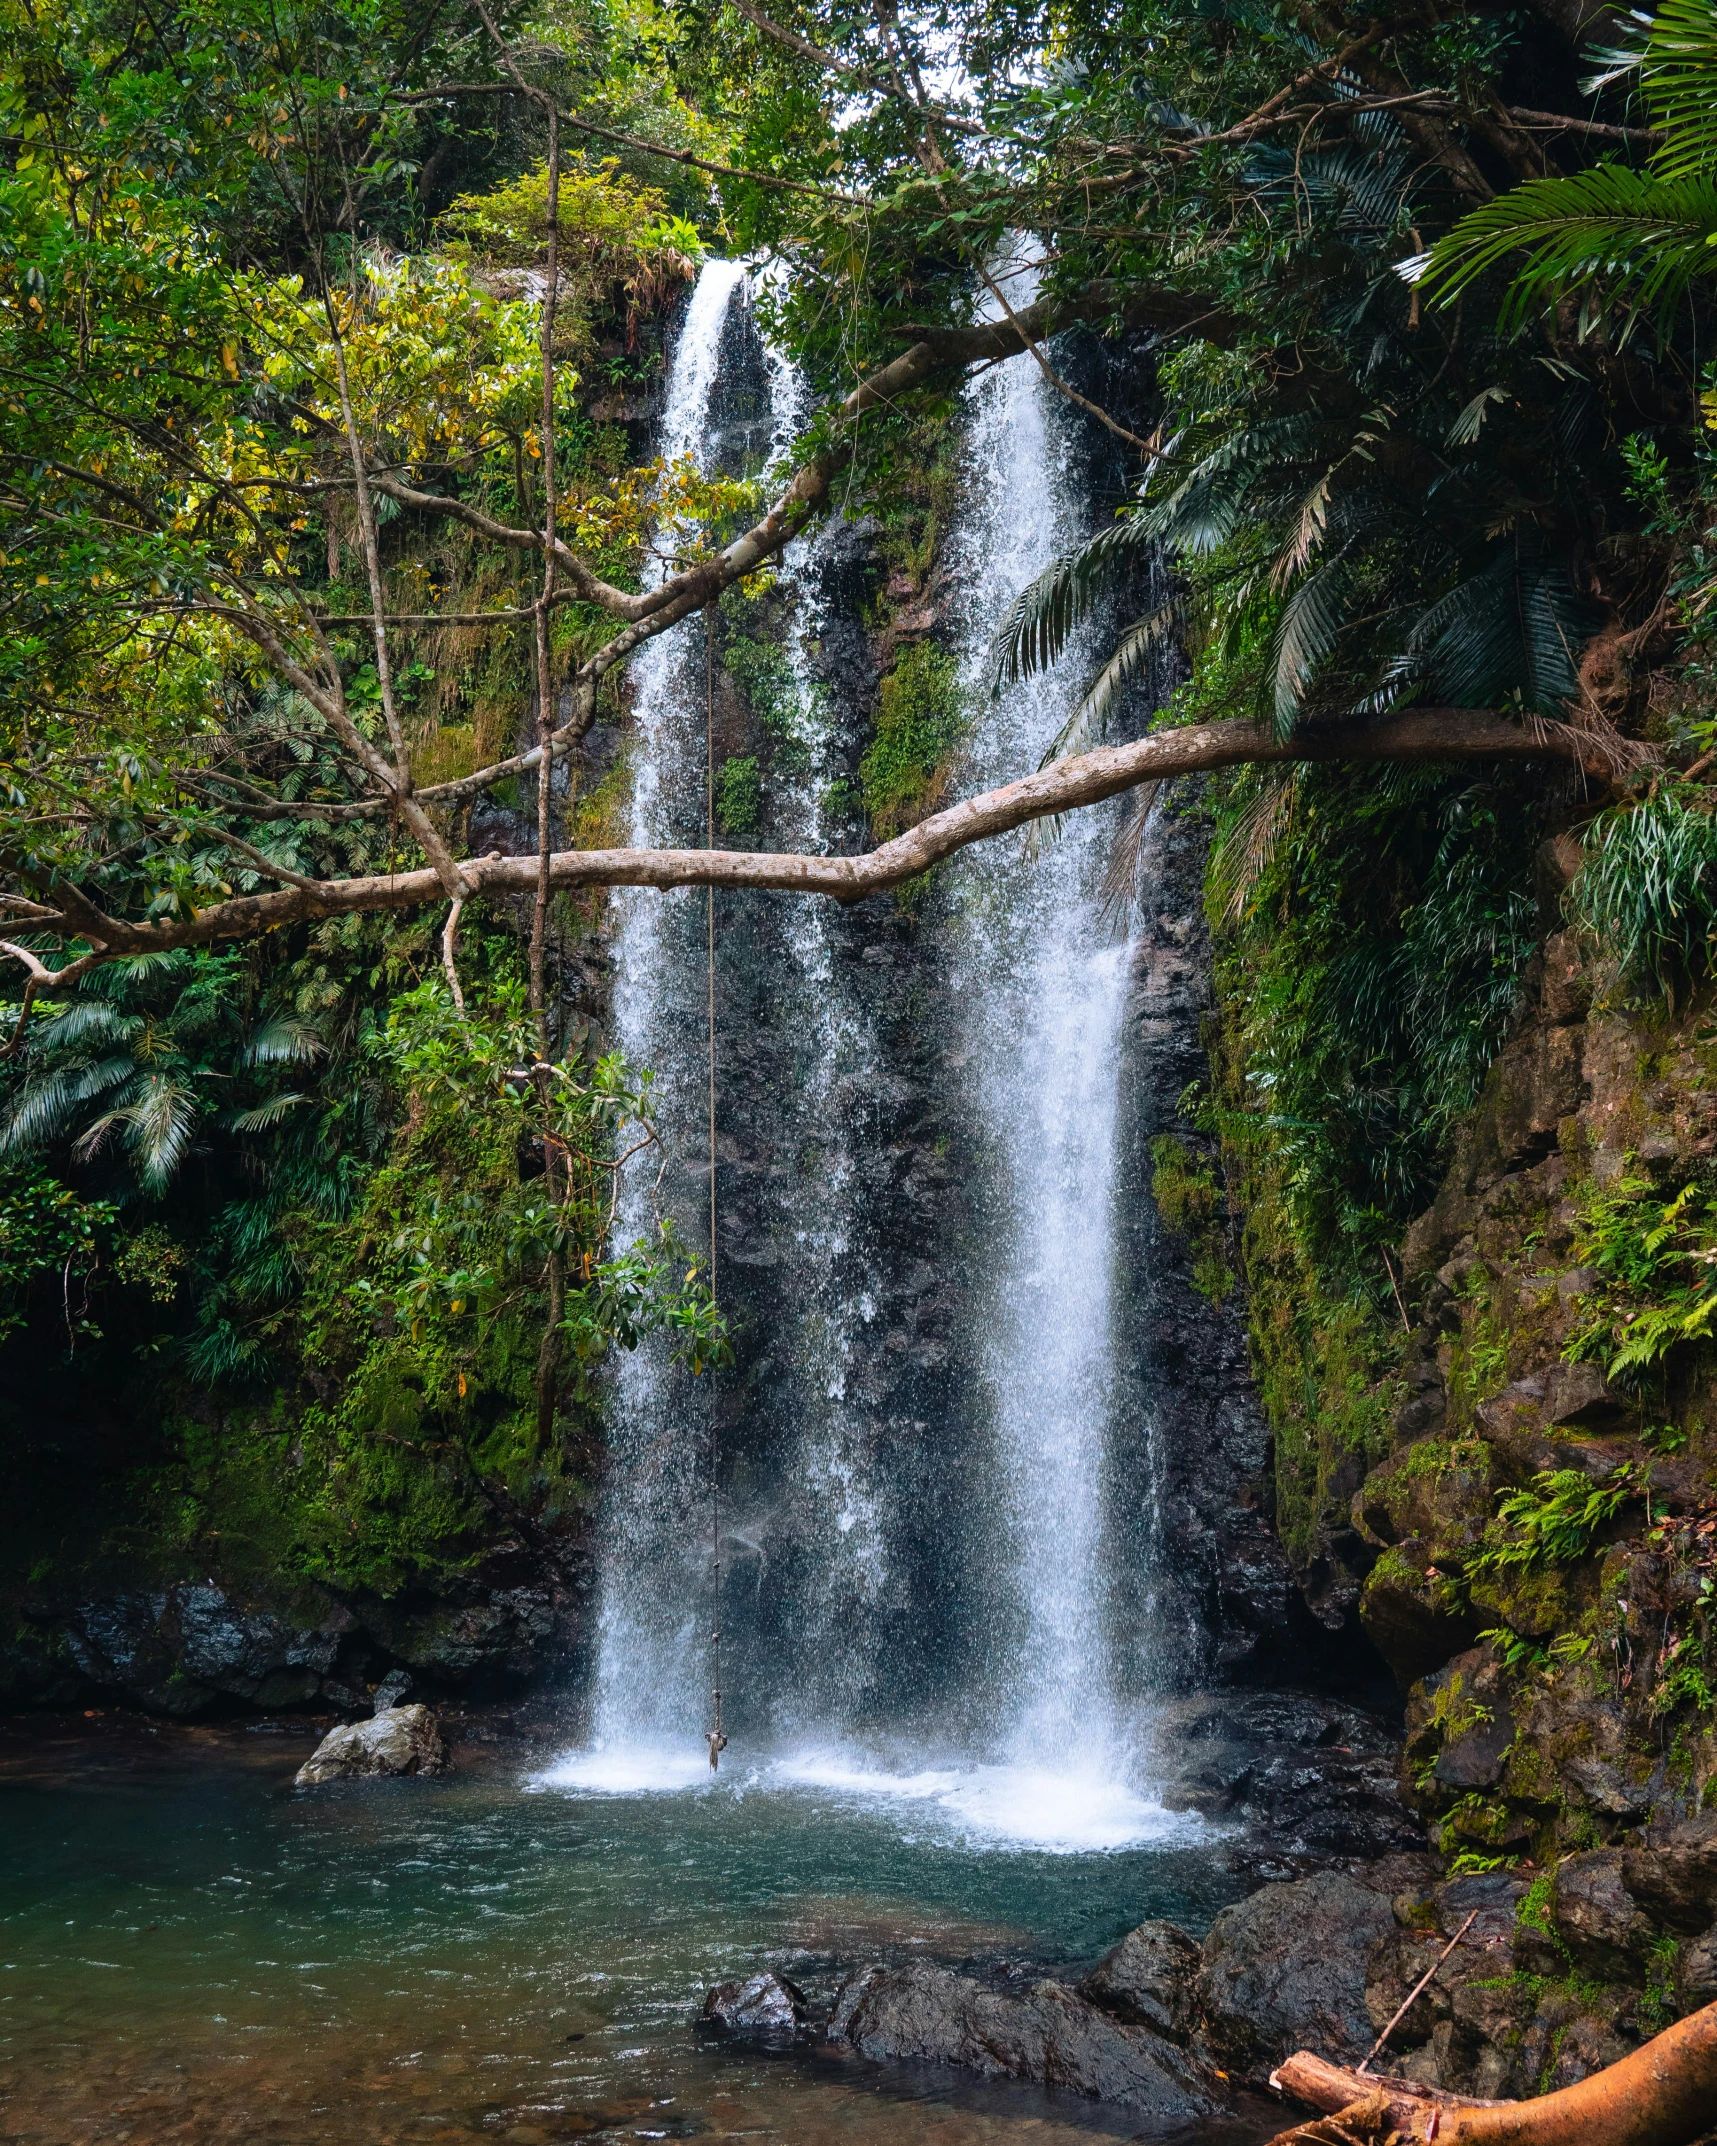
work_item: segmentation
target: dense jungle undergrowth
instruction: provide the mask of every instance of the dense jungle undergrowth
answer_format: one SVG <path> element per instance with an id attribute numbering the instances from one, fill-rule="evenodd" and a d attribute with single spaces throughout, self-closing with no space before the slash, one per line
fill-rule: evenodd
<path id="1" fill-rule="evenodd" d="M 344 1601 L 447 1600 L 582 1531 L 599 1467 L 606 1366 L 650 1328 L 710 1369 L 731 1349 L 700 1258 L 666 1218 L 634 1244 L 611 1228 L 618 1159 L 652 1134 L 649 1073 L 606 1052 L 600 998 L 612 853 L 627 823 L 627 655 L 672 619 L 712 606 L 724 690 L 745 715 L 715 785 L 723 841 L 769 848 L 772 783 L 806 763 L 810 725 L 845 725 L 849 773 L 823 799 L 834 852 L 905 838 L 960 794 L 965 708 L 934 591 L 958 459 L 955 387 L 972 364 L 1041 364 L 1119 458 L 1101 534 L 1022 594 L 995 656 L 996 692 L 1154 592 L 1074 692 L 1054 764 L 1071 783 L 1133 720 L 1128 685 L 1169 641 L 1190 670 L 1149 736 L 1211 775 L 1212 1072 L 1157 1155 L 1158 1196 L 1212 1299 L 1242 1297 L 1275 1449 L 1275 1516 L 1318 1616 L 1373 1643 L 1412 1690 L 1408 1787 L 1456 1854 L 1503 1863 L 1594 1845 L 1713 1775 L 1710 1529 L 1717 1518 L 1711 937 L 1717 921 L 1711 380 L 1717 18 L 1707 0 L 1668 0 L 1651 20 L 1570 6 L 1365 9 L 1147 1 L 886 10 L 615 0 L 141 8 L 76 1 L 10 12 L 0 76 L 0 842 L 9 994 L 0 1077 L 0 1425 L 12 1493 L 0 1525 L 15 1698 L 70 1690 L 52 1619 L 73 1598 L 205 1577 L 309 1619 Z M 710 478 L 653 457 L 665 348 L 707 254 L 770 257 L 757 305 L 809 384 L 804 432 L 773 465 Z M 788 535 L 842 513 L 867 551 L 874 706 L 831 710 L 791 691 L 770 564 Z M 911 877 L 892 913 L 908 933 L 926 882 Z"/>

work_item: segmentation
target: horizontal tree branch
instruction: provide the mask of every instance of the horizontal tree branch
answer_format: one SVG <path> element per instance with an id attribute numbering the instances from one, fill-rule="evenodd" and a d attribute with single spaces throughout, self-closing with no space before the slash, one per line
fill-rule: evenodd
<path id="1" fill-rule="evenodd" d="M 549 862 L 554 887 L 633 886 L 666 889 L 703 885 L 825 894 L 846 905 L 889 890 L 968 846 L 1026 824 L 1106 800 L 1139 784 L 1252 763 L 1564 759 L 1607 789 L 1617 772 L 1613 756 L 1587 734 L 1554 722 L 1528 727 L 1484 709 L 1422 708 L 1361 725 L 1341 724 L 1280 738 L 1264 723 L 1235 719 L 1174 729 L 1067 759 L 942 811 L 869 853 L 857 857 L 705 850 L 626 849 L 556 852 Z M 245 939 L 294 922 L 332 915 L 409 909 L 444 899 L 444 882 L 432 867 L 237 897 L 190 916 L 132 922 L 103 917 L 73 888 L 38 889 L 59 903 L 56 915 L 30 919 L 30 929 L 86 939 L 111 956 Z M 463 860 L 459 869 L 473 892 L 509 898 L 535 889 L 538 859 L 491 855 Z"/>

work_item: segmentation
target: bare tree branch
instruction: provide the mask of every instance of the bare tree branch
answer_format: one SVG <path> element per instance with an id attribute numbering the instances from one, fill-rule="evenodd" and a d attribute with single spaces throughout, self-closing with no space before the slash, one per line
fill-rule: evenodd
<path id="1" fill-rule="evenodd" d="M 1542 722 L 1532 728 L 1483 709 L 1419 708 L 1378 721 L 1320 728 L 1281 739 L 1265 723 L 1236 719 L 1161 731 L 1138 741 L 1078 755 L 943 811 L 861 857 L 637 849 L 556 852 L 549 861 L 553 887 L 634 886 L 668 889 L 706 884 L 827 894 L 844 905 L 887 891 L 970 845 L 1026 824 L 1096 803 L 1147 782 L 1252 763 L 1335 762 L 1368 763 L 1460 759 L 1569 761 L 1604 791 L 1625 771 L 1605 743 L 1566 724 Z M 444 888 L 433 867 L 234 898 L 191 916 L 132 922 L 105 917 L 69 886 L 53 889 L 59 912 L 30 922 L 32 928 L 97 942 L 106 954 L 126 954 L 250 938 L 290 923 L 323 916 L 416 908 L 443 898 Z M 493 855 L 463 860 L 462 871 L 474 892 L 514 897 L 535 892 L 539 859 Z"/>

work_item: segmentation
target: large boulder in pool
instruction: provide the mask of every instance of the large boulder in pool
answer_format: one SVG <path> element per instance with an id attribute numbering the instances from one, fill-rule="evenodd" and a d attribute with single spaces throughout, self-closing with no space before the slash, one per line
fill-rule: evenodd
<path id="1" fill-rule="evenodd" d="M 1125 2023 L 1055 1981 L 1042 1980 L 1015 1996 L 944 1969 L 917 1963 L 896 1969 L 873 1965 L 850 1977 L 836 1997 L 827 2033 L 871 2058 L 944 2062 L 991 2076 L 1033 2080 L 1144 2112 L 1157 2123 L 1184 2123 L 1217 2113 L 1224 2105 L 1214 2081 L 1182 2049 L 1144 2027 Z"/>
<path id="2" fill-rule="evenodd" d="M 1310 2049 L 1340 2064 L 1363 2057 L 1376 2035 L 1366 2005 L 1367 1968 L 1373 1949 L 1397 1933 L 1390 1902 L 1342 1872 L 1328 1872 L 1296 1882 L 1269 1885 L 1219 1914 L 1203 1944 L 1197 1994 L 1205 2044 L 1217 2066 L 1242 2077 L 1261 2078 L 1295 2050 Z"/>
<path id="3" fill-rule="evenodd" d="M 748 1978 L 717 1985 L 707 1993 L 702 2018 L 735 2034 L 773 2036 L 794 2034 L 809 2008 L 802 1992 L 789 1981 L 770 1972 L 762 1972 Z"/>
<path id="4" fill-rule="evenodd" d="M 389 1708 L 370 1719 L 332 1730 L 298 1771 L 295 1785 L 308 1786 L 342 1778 L 442 1773 L 448 1767 L 447 1749 L 433 1711 L 422 1703 Z"/>

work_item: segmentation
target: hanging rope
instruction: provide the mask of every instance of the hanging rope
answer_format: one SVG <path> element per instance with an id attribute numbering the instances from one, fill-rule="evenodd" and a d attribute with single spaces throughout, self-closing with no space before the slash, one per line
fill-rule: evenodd
<path id="1" fill-rule="evenodd" d="M 720 1645 L 721 1585 L 718 1441 L 715 1396 L 712 1390 L 709 1406 L 709 1460 L 712 1568 L 712 1619 L 711 1638 L 713 1725 L 706 1735 L 711 1770 L 716 1770 L 727 1739 L 723 1731 Z M 707 1053 L 708 1077 L 707 1095 L 709 1174 L 709 1253 L 711 1301 L 715 1304 L 717 1284 L 716 1213 L 716 1038 L 714 886 L 706 883 Z M 713 605 L 706 608 L 706 850 L 714 849 L 713 716 L 715 614 Z"/>

